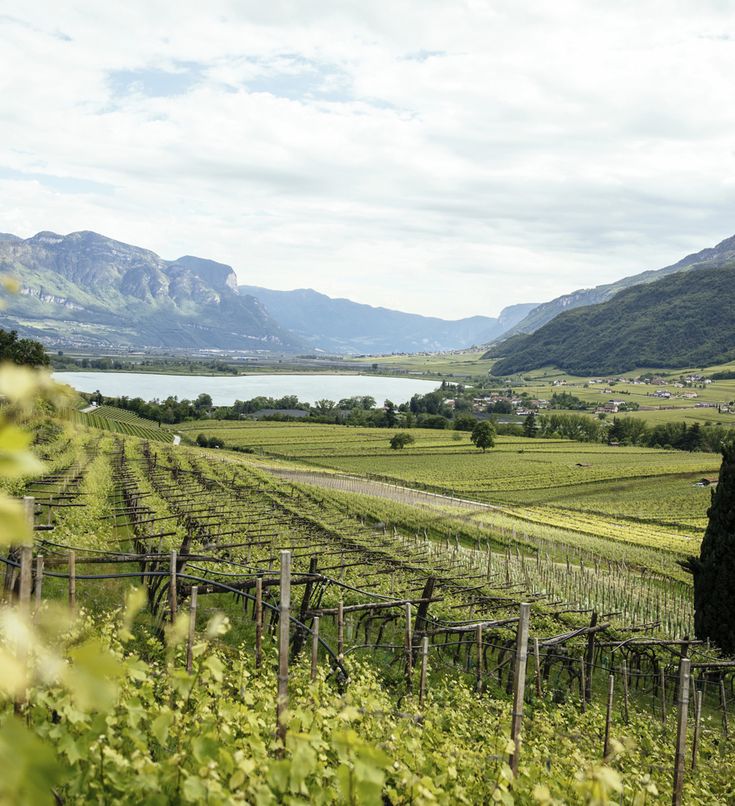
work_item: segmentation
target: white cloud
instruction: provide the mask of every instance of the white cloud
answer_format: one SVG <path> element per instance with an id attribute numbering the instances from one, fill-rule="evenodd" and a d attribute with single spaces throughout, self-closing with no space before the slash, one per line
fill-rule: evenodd
<path id="1" fill-rule="evenodd" d="M 305 286 L 367 302 L 446 316 L 496 313 L 505 304 L 541 299 L 671 262 L 732 233 L 734 107 L 730 101 L 735 52 L 730 5 L 717 2 L 600 2 L 371 2 L 155 2 L 51 4 L 10 1 L 0 21 L 0 199 L 0 229 L 27 236 L 41 229 L 91 229 L 153 249 L 168 258 L 191 252 L 231 263 L 245 282 L 279 288 Z"/>

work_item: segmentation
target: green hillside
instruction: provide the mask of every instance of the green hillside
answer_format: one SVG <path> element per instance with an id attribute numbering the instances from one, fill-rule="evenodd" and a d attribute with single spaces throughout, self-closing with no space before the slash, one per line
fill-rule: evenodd
<path id="1" fill-rule="evenodd" d="M 735 353 L 735 262 L 726 266 L 676 274 L 650 284 L 636 286 L 622 291 L 608 302 L 563 313 L 531 335 L 515 337 L 497 346 L 488 354 L 500 358 L 492 367 L 493 374 L 502 376 L 553 365 L 576 375 L 624 372 L 639 367 L 669 367 L 702 366 L 729 360 Z"/>

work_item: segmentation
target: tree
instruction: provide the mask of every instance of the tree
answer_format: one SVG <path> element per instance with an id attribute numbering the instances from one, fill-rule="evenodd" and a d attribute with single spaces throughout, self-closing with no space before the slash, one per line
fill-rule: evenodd
<path id="1" fill-rule="evenodd" d="M 475 446 L 485 452 L 487 448 L 493 447 L 496 434 L 495 428 L 491 422 L 485 420 L 477 423 L 471 434 L 471 440 Z"/>
<path id="2" fill-rule="evenodd" d="M 390 428 L 394 427 L 398 419 L 395 405 L 391 400 L 386 399 L 384 403 L 385 419 L 386 425 Z"/>
<path id="3" fill-rule="evenodd" d="M 530 412 L 525 418 L 523 426 L 523 433 L 525 437 L 531 438 L 535 437 L 539 428 L 534 412 Z"/>
<path id="4" fill-rule="evenodd" d="M 454 418 L 453 426 L 455 430 L 472 432 L 477 423 L 477 419 L 470 414 L 460 414 Z"/>
<path id="5" fill-rule="evenodd" d="M 709 521 L 701 546 L 699 558 L 691 557 L 681 564 L 693 574 L 694 583 L 695 630 L 697 638 L 703 640 L 710 639 L 727 655 L 735 654 L 735 440 L 722 446 L 723 457 L 717 486 L 713 493 L 708 514 Z"/>
<path id="6" fill-rule="evenodd" d="M 18 339 L 16 330 L 8 331 L 0 329 L 0 360 L 13 362 L 20 365 L 37 366 L 47 366 L 50 361 L 44 350 L 43 345 L 36 341 L 29 339 Z"/>
<path id="7" fill-rule="evenodd" d="M 414 437 L 406 432 L 398 432 L 390 439 L 390 447 L 395 450 L 403 449 L 407 445 L 415 443 Z"/>

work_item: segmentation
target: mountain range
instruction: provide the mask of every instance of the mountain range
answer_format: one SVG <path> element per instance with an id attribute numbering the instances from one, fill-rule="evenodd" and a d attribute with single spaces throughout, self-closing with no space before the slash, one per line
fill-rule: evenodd
<path id="1" fill-rule="evenodd" d="M 406 352 L 435 352 L 485 344 L 501 335 L 518 322 L 533 308 L 534 304 L 515 305 L 504 309 L 497 318 L 481 316 L 452 320 L 424 316 L 358 303 L 345 299 L 328 297 L 311 289 L 280 291 L 258 287 L 241 285 L 239 291 L 259 299 L 278 322 L 314 348 L 338 354 Z"/>
<path id="2" fill-rule="evenodd" d="M 90 232 L 76 232 L 64 237 L 47 231 L 25 240 L 5 234 L 0 239 L 0 272 L 17 278 L 21 287 L 19 295 L 5 295 L 5 307 L 0 313 L 0 325 L 40 340 L 48 347 L 72 347 L 92 349 L 139 347 L 295 350 L 303 347 L 300 341 L 281 327 L 255 297 L 238 294 L 235 274 L 229 266 L 188 256 L 168 262 L 152 252 Z"/>
<path id="3" fill-rule="evenodd" d="M 5 295 L 5 307 L 0 313 L 0 325 L 41 341 L 48 347 L 97 350 L 123 347 L 140 348 L 255 350 L 290 353 L 314 349 L 328 353 L 361 353 L 443 351 L 487 343 L 515 324 L 533 308 L 531 304 L 508 307 L 498 318 L 478 316 L 452 321 L 359 304 L 345 299 L 333 299 L 313 290 L 275 291 L 255 286 L 239 286 L 233 267 L 200 257 L 184 256 L 169 262 L 152 252 L 85 230 L 64 236 L 45 231 L 27 239 L 0 233 L 0 272 L 16 277 L 21 285 L 20 295 Z"/>
<path id="4" fill-rule="evenodd" d="M 86 230 L 65 236 L 43 231 L 28 239 L 0 233 L 0 273 L 18 279 L 21 293 L 4 295 L 0 326 L 42 341 L 47 347 L 96 351 L 117 348 L 149 348 L 290 353 L 322 351 L 328 353 L 438 352 L 491 343 L 488 356 L 499 357 L 493 372 L 504 375 L 553 364 L 573 372 L 598 373 L 644 366 L 709 363 L 726 356 L 735 344 L 735 331 L 723 306 L 734 301 L 722 281 L 735 265 L 735 236 L 662 269 L 640 273 L 612 283 L 578 291 L 539 305 L 531 303 L 506 307 L 498 317 L 476 316 L 452 321 L 370 306 L 343 299 L 334 299 L 311 289 L 277 291 L 254 285 L 239 285 L 231 266 L 191 255 L 167 261 L 152 252 Z"/>
<path id="5" fill-rule="evenodd" d="M 581 289 L 535 306 L 523 319 L 505 331 L 502 337 L 507 338 L 518 333 L 532 333 L 562 313 L 576 308 L 603 303 L 622 291 L 633 286 L 655 282 L 671 274 L 693 269 L 726 265 L 735 259 L 735 236 L 731 236 L 712 248 L 708 248 L 687 256 L 676 263 L 657 270 L 650 270 L 623 278 L 615 282 L 601 285 L 588 289 Z"/>
<path id="6" fill-rule="evenodd" d="M 719 253 L 709 260 L 687 265 L 688 269 L 622 290 L 606 302 L 564 312 L 532 334 L 514 336 L 492 348 L 489 355 L 500 358 L 491 368 L 494 375 L 504 376 L 552 365 L 575 375 L 618 373 L 640 368 L 703 367 L 735 359 L 735 256 L 722 266 Z"/>

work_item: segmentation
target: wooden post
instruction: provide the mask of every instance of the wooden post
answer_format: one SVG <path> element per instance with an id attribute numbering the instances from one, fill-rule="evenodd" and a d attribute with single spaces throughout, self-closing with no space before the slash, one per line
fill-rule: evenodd
<path id="1" fill-rule="evenodd" d="M 41 555 L 37 555 L 36 562 L 34 585 L 35 601 L 34 613 L 38 612 L 40 608 L 42 600 L 43 576 L 44 572 L 44 557 Z"/>
<path id="2" fill-rule="evenodd" d="M 419 706 L 422 707 L 424 703 L 425 699 L 427 679 L 428 648 L 429 644 L 429 636 L 424 636 L 422 640 L 421 655 L 420 680 L 419 687 Z"/>
<path id="3" fill-rule="evenodd" d="M 702 692 L 701 688 L 695 692 L 695 717 L 694 732 L 692 746 L 692 762 L 691 766 L 692 770 L 696 770 L 699 741 L 701 726 Z"/>
<path id="4" fill-rule="evenodd" d="M 685 754 L 689 696 L 690 672 L 690 666 L 691 662 L 689 658 L 682 658 L 680 663 L 678 701 L 677 730 L 674 771 L 672 806 L 681 806 L 683 793 Z"/>
<path id="5" fill-rule="evenodd" d="M 411 604 L 407 602 L 405 605 L 405 632 L 404 636 L 405 658 L 405 671 L 406 685 L 408 693 L 412 693 L 412 681 L 413 661 L 412 638 L 411 611 Z"/>
<path id="6" fill-rule="evenodd" d="M 337 650 L 338 660 L 341 662 L 344 658 L 344 604 L 341 598 L 338 603 L 337 612 Z"/>
<path id="7" fill-rule="evenodd" d="M 313 620 L 312 631 L 311 654 L 311 680 L 314 681 L 317 675 L 319 641 L 319 626 L 320 620 L 318 616 L 315 616 Z"/>
<path id="8" fill-rule="evenodd" d="M 536 694 L 539 699 L 543 696 L 542 677 L 539 643 L 538 638 L 534 638 L 534 649 L 535 671 Z"/>
<path id="9" fill-rule="evenodd" d="M 719 687 L 720 695 L 720 701 L 722 712 L 722 724 L 724 737 L 727 741 L 729 737 L 729 730 L 726 694 L 724 684 L 724 680 L 720 679 Z"/>
<path id="10" fill-rule="evenodd" d="M 177 552 L 172 549 L 170 560 L 170 576 L 169 595 L 170 621 L 173 623 L 176 617 L 177 611 Z"/>
<path id="11" fill-rule="evenodd" d="M 258 576 L 256 579 L 255 618 L 255 662 L 256 668 L 260 668 L 262 661 L 262 644 L 263 622 L 262 582 L 262 577 Z"/>
<path id="12" fill-rule="evenodd" d="M 277 736 L 285 746 L 286 730 L 284 715 L 288 705 L 289 651 L 290 624 L 291 580 L 291 552 L 283 549 L 280 553 L 281 574 L 280 579 L 279 634 L 279 640 L 278 644 L 279 658 L 277 704 Z"/>
<path id="13" fill-rule="evenodd" d="M 187 672 L 191 673 L 193 668 L 193 646 L 195 634 L 198 586 L 194 584 L 191 589 L 191 594 L 189 616 L 189 624 L 187 650 L 187 665 L 186 663 Z"/>
<path id="14" fill-rule="evenodd" d="M 591 702 L 591 688 L 593 672 L 594 651 L 595 633 L 591 631 L 588 636 L 585 663 L 586 667 L 585 672 L 586 681 L 585 686 L 584 698 L 587 703 Z M 596 611 L 593 611 L 590 622 L 590 627 L 593 628 L 597 625 L 598 615 Z"/>
<path id="15" fill-rule="evenodd" d="M 478 694 L 482 693 L 483 683 L 483 643 L 482 628 L 479 624 L 476 629 L 477 660 L 476 677 L 476 691 Z"/>
<path id="16" fill-rule="evenodd" d="M 72 550 L 68 552 L 68 592 L 69 606 L 72 612 L 74 612 L 76 608 L 76 572 L 75 551 Z"/>
<path id="17" fill-rule="evenodd" d="M 528 640 L 530 613 L 530 603 L 520 603 L 520 616 L 517 630 L 513 685 L 513 701 L 511 731 L 511 739 L 514 744 L 514 750 L 509 761 L 514 777 L 517 773 L 520 753 L 521 733 L 525 688 L 526 666 L 528 650 Z"/>
<path id="18" fill-rule="evenodd" d="M 623 689 L 623 712 L 625 723 L 628 724 L 629 720 L 629 703 L 628 680 L 628 674 L 626 661 L 624 659 L 621 664 L 621 669 Z"/>
<path id="19" fill-rule="evenodd" d="M 580 700 L 582 714 L 586 712 L 586 662 L 585 658 L 582 658 L 580 673 Z"/>
<path id="20" fill-rule="evenodd" d="M 610 673 L 608 681 L 608 694 L 607 701 L 606 720 L 603 749 L 603 759 L 607 759 L 609 751 L 609 742 L 612 712 L 614 692 L 614 675 Z"/>
<path id="21" fill-rule="evenodd" d="M 661 714 L 662 724 L 666 724 L 667 715 L 666 702 L 665 675 L 663 667 L 659 667 L 659 682 L 661 706 Z"/>
<path id="22" fill-rule="evenodd" d="M 30 605 L 32 582 L 32 573 L 33 559 L 31 546 L 22 546 L 20 549 L 20 566 L 19 589 L 19 594 L 18 607 L 26 614 L 30 612 Z"/>

